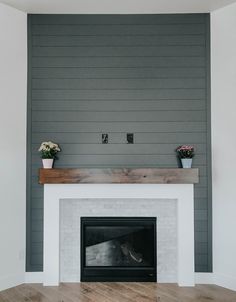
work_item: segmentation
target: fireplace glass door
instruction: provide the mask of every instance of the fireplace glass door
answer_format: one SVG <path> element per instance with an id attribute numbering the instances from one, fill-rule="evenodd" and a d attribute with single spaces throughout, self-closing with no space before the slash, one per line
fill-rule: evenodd
<path id="1" fill-rule="evenodd" d="M 156 281 L 156 218 L 132 217 L 82 217 L 81 220 L 81 281 Z"/>

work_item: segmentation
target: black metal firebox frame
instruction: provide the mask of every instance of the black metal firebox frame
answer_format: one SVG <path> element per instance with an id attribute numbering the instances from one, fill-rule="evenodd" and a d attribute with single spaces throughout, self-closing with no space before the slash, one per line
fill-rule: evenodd
<path id="1" fill-rule="evenodd" d="M 81 282 L 113 282 L 117 281 L 122 282 L 156 282 L 157 278 L 156 260 L 157 256 L 156 229 L 156 217 L 81 217 Z M 122 222 L 124 224 L 127 226 L 138 226 L 153 225 L 153 239 L 154 249 L 153 253 L 154 257 L 153 262 L 153 266 L 147 267 L 135 267 L 131 266 L 125 267 L 117 267 L 111 266 L 107 267 L 91 266 L 86 266 L 85 244 L 86 240 L 84 231 L 86 226 L 120 226 Z"/>

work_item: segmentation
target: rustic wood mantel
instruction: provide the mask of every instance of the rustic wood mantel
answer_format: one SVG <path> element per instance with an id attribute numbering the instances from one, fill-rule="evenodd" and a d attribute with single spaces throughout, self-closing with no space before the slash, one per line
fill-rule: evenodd
<path id="1" fill-rule="evenodd" d="M 43 185 L 44 184 L 80 184 L 78 183 L 87 184 L 120 184 L 124 183 L 129 184 L 193 184 L 199 182 L 199 173 L 198 169 L 185 169 L 177 168 L 173 169 L 149 168 L 130 168 L 125 169 L 121 168 L 113 169 L 109 168 L 105 169 L 75 168 L 63 168 L 59 169 L 39 169 L 39 183 Z"/>

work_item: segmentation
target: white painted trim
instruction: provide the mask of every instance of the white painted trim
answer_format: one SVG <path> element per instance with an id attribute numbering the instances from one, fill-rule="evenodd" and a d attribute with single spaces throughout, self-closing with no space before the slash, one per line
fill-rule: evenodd
<path id="1" fill-rule="evenodd" d="M 198 284 L 212 284 L 220 286 L 231 290 L 236 291 L 236 278 L 235 278 L 231 276 L 218 273 L 195 273 L 195 283 Z"/>
<path id="2" fill-rule="evenodd" d="M 26 285 L 28 283 L 43 283 L 43 272 L 26 272 L 25 275 L 25 281 Z"/>
<path id="3" fill-rule="evenodd" d="M 59 203 L 60 199 L 99 198 L 146 198 L 177 199 L 178 209 L 178 284 L 181 286 L 194 286 L 195 282 L 194 265 L 194 212 L 193 185 L 191 184 L 113 184 L 48 184 L 44 186 L 44 285 L 51 286 L 57 286 L 59 283 Z"/>
<path id="4" fill-rule="evenodd" d="M 0 291 L 13 287 L 17 286 L 24 283 L 24 276 L 23 274 L 20 274 L 16 275 L 10 275 L 3 278 L 0 278 Z"/>

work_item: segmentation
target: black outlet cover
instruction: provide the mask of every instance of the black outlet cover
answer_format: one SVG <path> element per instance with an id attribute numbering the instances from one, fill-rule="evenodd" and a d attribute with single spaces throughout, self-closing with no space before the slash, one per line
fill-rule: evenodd
<path id="1" fill-rule="evenodd" d="M 108 134 L 102 134 L 102 144 L 108 144 Z"/>
<path id="2" fill-rule="evenodd" d="M 127 133 L 127 143 L 129 144 L 133 144 L 134 142 L 134 134 L 132 133 Z"/>

